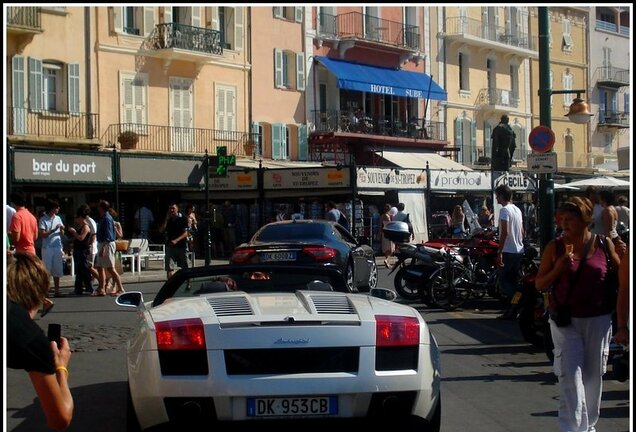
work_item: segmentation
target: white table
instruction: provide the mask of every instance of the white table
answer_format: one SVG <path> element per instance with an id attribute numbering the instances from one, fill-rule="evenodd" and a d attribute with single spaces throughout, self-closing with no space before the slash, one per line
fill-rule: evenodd
<path id="1" fill-rule="evenodd" d="M 130 259 L 131 263 L 131 272 L 135 274 L 135 270 L 137 267 L 137 271 L 141 271 L 141 258 L 139 253 L 127 254 L 129 253 L 122 253 L 121 255 L 122 265 L 125 258 L 126 259 Z"/>

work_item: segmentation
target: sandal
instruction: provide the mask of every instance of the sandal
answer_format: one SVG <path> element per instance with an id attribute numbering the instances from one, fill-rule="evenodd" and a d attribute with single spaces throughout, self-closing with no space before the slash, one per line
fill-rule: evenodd
<path id="1" fill-rule="evenodd" d="M 103 291 L 101 291 L 95 290 L 92 294 L 92 296 L 104 296 L 107 294 Z"/>

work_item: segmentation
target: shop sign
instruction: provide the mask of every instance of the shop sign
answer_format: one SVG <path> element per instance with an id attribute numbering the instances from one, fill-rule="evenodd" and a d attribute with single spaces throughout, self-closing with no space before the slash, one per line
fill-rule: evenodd
<path id="1" fill-rule="evenodd" d="M 430 170 L 431 182 L 431 191 L 463 191 L 480 190 L 491 191 L 491 171 L 447 170 Z"/>
<path id="2" fill-rule="evenodd" d="M 213 191 L 224 191 L 228 190 L 232 191 L 241 190 L 257 190 L 257 170 L 250 170 L 249 172 L 239 171 L 228 171 L 226 177 L 214 177 L 209 178 L 209 189 Z"/>
<path id="3" fill-rule="evenodd" d="M 195 186 L 199 187 L 204 185 L 204 165 L 203 160 L 130 156 L 120 156 L 120 180 L 121 184 L 133 185 L 145 185 L 149 184 L 156 185 Z"/>
<path id="4" fill-rule="evenodd" d="M 14 173 L 16 181 L 49 182 L 98 183 L 113 183 L 112 172 L 111 155 L 102 156 L 93 154 L 89 155 L 76 154 L 27 152 L 16 150 L 14 154 Z"/>
<path id="5" fill-rule="evenodd" d="M 382 168 L 365 167 L 357 169 L 357 187 L 371 189 L 424 189 L 426 186 L 426 174 L 425 170 L 416 170 L 398 169 Z"/>
<path id="6" fill-rule="evenodd" d="M 511 190 L 516 191 L 536 191 L 536 185 L 534 180 L 526 176 L 522 172 L 516 171 L 518 172 L 505 172 L 495 180 L 495 188 L 500 185 L 507 185 Z"/>
<path id="7" fill-rule="evenodd" d="M 349 168 L 340 168 L 340 169 L 328 167 L 329 168 L 275 169 L 265 169 L 263 177 L 263 186 L 265 190 L 290 189 L 296 189 L 300 188 L 307 189 L 343 187 L 350 187 Z"/>

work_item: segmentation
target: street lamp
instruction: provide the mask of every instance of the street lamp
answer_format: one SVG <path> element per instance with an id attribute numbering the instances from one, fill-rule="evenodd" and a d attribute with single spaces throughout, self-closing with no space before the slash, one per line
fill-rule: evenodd
<path id="1" fill-rule="evenodd" d="M 551 95 L 556 94 L 577 94 L 569 108 L 569 112 L 565 114 L 573 123 L 580 124 L 588 123 L 591 118 L 587 105 L 580 96 L 586 90 L 552 90 L 550 86 L 549 24 L 548 7 L 538 7 L 539 54 L 538 58 L 539 68 L 539 88 L 538 92 L 539 98 L 540 124 L 551 129 Z M 540 174 L 539 195 L 540 249 L 542 254 L 547 244 L 554 238 L 555 229 L 554 218 L 555 211 L 554 194 L 554 183 L 551 173 Z"/>

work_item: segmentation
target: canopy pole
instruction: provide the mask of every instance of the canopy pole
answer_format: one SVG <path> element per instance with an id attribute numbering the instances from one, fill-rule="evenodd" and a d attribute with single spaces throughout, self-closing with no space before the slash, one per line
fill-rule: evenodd
<path id="1" fill-rule="evenodd" d="M 424 128 L 425 124 L 426 115 L 428 107 L 430 100 L 430 94 L 433 80 L 433 76 L 432 75 L 430 76 L 428 92 L 426 102 L 424 114 L 422 120 L 422 128 Z"/>

